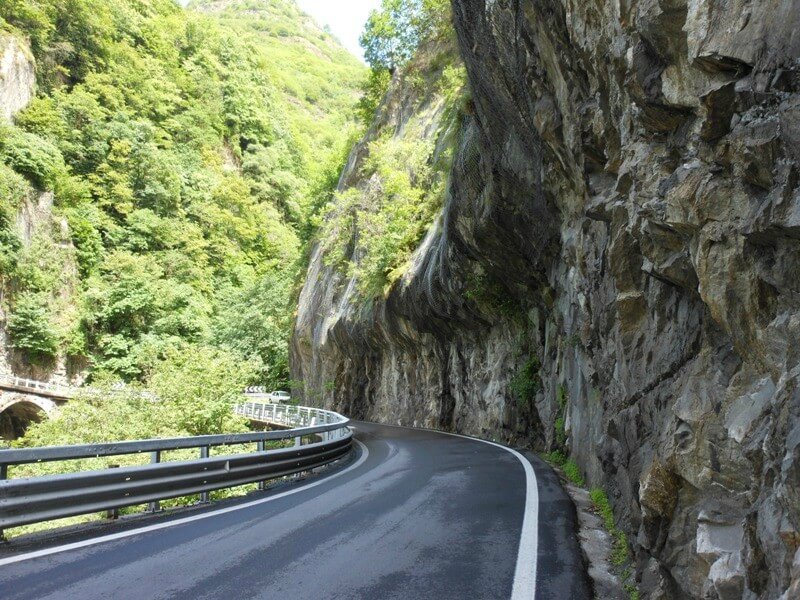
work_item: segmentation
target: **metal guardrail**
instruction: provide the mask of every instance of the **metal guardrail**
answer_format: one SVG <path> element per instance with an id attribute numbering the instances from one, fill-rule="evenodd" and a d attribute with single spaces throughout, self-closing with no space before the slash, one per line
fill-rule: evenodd
<path id="1" fill-rule="evenodd" d="M 288 430 L 181 438 L 145 440 L 100 444 L 0 450 L 0 536 L 5 528 L 150 502 L 150 510 L 158 510 L 159 500 L 201 493 L 201 502 L 207 502 L 209 491 L 256 482 L 262 487 L 265 480 L 313 469 L 343 457 L 351 449 L 352 437 L 347 418 L 334 412 L 304 407 L 280 406 L 249 402 L 235 407 L 235 412 L 259 420 L 262 415 L 270 415 L 270 423 L 292 427 Z M 94 457 L 128 455 L 146 452 L 151 454 L 151 464 L 145 465 L 8 480 L 9 467 L 16 465 Z M 255 452 L 210 457 L 212 447 L 252 443 L 258 444 Z M 200 457 L 195 460 L 161 462 L 161 452 L 198 447 Z M 265 450 L 266 441 L 294 438 L 295 447 L 272 450 Z M 317 441 L 303 445 L 310 435 Z"/>

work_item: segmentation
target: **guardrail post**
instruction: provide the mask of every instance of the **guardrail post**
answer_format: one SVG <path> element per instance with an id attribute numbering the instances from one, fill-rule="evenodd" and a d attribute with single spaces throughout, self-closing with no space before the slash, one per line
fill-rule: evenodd
<path id="1" fill-rule="evenodd" d="M 148 510 L 152 513 L 160 512 L 161 508 L 160 505 L 160 501 L 156 500 L 157 501 L 150 502 Z M 161 462 L 161 451 L 152 451 L 151 454 L 151 464 L 156 464 Z"/>
<path id="2" fill-rule="evenodd" d="M 210 446 L 202 446 L 200 449 L 200 458 L 203 459 L 208 458 L 210 453 Z M 201 492 L 200 497 L 200 503 L 203 504 L 209 503 L 209 492 Z"/>
<path id="3" fill-rule="evenodd" d="M 113 508 L 106 511 L 106 518 L 108 519 L 115 520 L 119 518 L 119 508 Z M 115 465 L 108 465 L 108 469 L 115 469 L 121 466 L 117 464 Z"/>
<path id="4" fill-rule="evenodd" d="M 4 464 L 0 464 L 0 480 L 4 480 L 8 478 L 8 465 Z M 0 527 L 0 543 L 4 543 L 8 541 L 5 537 L 4 530 Z"/>
<path id="5" fill-rule="evenodd" d="M 298 436 L 294 438 L 294 446 L 297 447 L 301 445 L 301 440 L 302 438 Z"/>
<path id="6" fill-rule="evenodd" d="M 265 444 L 264 440 L 257 441 L 257 452 L 261 452 L 265 451 Z M 257 489 L 260 491 L 264 491 L 266 487 L 266 483 L 263 479 L 257 483 Z"/>

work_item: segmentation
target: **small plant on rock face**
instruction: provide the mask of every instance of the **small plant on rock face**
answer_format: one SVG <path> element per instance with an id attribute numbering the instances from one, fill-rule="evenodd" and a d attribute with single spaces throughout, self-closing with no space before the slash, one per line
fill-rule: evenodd
<path id="1" fill-rule="evenodd" d="M 554 423 L 554 438 L 556 445 L 560 448 L 566 448 L 568 438 L 566 432 L 566 420 L 567 392 L 566 388 L 563 384 L 559 384 L 557 391 L 557 416 Z"/>
<path id="2" fill-rule="evenodd" d="M 547 453 L 544 457 L 548 462 L 555 466 L 562 467 L 567 460 L 567 459 L 563 452 L 559 450 L 554 450 L 554 451 Z"/>
<path id="3" fill-rule="evenodd" d="M 556 419 L 554 424 L 555 432 L 555 441 L 559 447 L 565 447 L 567 442 L 567 436 L 565 428 L 565 419 L 562 415 Z"/>
<path id="4" fill-rule="evenodd" d="M 538 357 L 532 354 L 528 357 L 526 361 L 517 371 L 510 383 L 510 388 L 515 397 L 520 408 L 531 405 L 535 397 L 541 386 L 541 379 L 539 373 L 541 368 L 541 364 Z"/>
<path id="5" fill-rule="evenodd" d="M 581 487 L 585 486 L 585 481 L 576 462 L 570 459 L 563 464 L 563 470 L 567 478 L 574 484 Z"/>
<path id="6" fill-rule="evenodd" d="M 575 485 L 583 487 L 585 485 L 585 481 L 576 462 L 572 459 L 568 459 L 564 453 L 560 450 L 556 450 L 544 455 L 545 460 L 554 466 L 559 467 L 563 470 L 564 474 L 569 481 Z"/>
<path id="7" fill-rule="evenodd" d="M 567 338 L 566 341 L 569 346 L 573 348 L 579 348 L 581 345 L 581 339 L 579 333 L 574 333 Z"/>
<path id="8" fill-rule="evenodd" d="M 474 303 L 485 312 L 491 314 L 497 314 L 507 317 L 512 317 L 520 314 L 521 310 L 520 304 L 516 301 L 504 284 L 496 277 L 481 270 L 474 270 L 467 276 L 464 294 L 467 299 Z"/>
<path id="9" fill-rule="evenodd" d="M 595 488 L 590 491 L 590 496 L 594 507 L 603 520 L 605 527 L 613 539 L 613 548 L 611 557 L 613 564 L 620 566 L 626 563 L 629 559 L 629 553 L 627 540 L 624 532 L 617 527 L 614 518 L 614 514 L 607 495 L 601 488 Z"/>

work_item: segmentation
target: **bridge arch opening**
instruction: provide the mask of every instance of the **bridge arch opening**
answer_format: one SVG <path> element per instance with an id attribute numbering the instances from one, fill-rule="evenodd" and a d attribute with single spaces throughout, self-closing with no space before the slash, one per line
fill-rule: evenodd
<path id="1" fill-rule="evenodd" d="M 31 424 L 40 422 L 48 418 L 48 413 L 45 408 L 34 402 L 27 400 L 21 400 L 11 404 L 0 410 L 0 439 L 9 441 L 17 439 L 23 436 Z"/>

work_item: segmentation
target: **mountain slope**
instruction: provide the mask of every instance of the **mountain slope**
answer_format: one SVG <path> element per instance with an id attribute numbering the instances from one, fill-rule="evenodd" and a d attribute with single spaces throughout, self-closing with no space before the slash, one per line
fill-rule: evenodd
<path id="1" fill-rule="evenodd" d="M 136 380 L 146 379 L 159 362 L 178 352 L 205 352 L 217 347 L 249 360 L 252 376 L 274 386 L 285 380 L 290 293 L 312 199 L 327 182 L 330 161 L 338 161 L 355 123 L 352 110 L 364 68 L 288 2 L 266 1 L 227 6 L 223 15 L 209 2 L 195 10 L 183 10 L 169 0 L 16 0 L 0 6 L 0 29 L 30 48 L 36 67 L 38 96 L 8 124 L 0 124 L 0 189 L 7 190 L 2 199 L 3 278 L 7 359 L 15 369 L 46 377 L 68 356 L 68 371 Z M 43 194 L 52 198 L 52 223 L 32 238 L 22 236 L 14 217 Z M 58 276 L 64 252 L 77 264 L 77 289 L 71 302 L 60 302 L 64 284 Z M 285 47 L 253 28 L 252 10 L 265 11 L 258 23 L 293 32 Z"/>
<path id="2" fill-rule="evenodd" d="M 264 62 L 260 65 L 271 81 L 295 140 L 303 151 L 306 168 L 312 171 L 326 161 L 331 151 L 342 153 L 345 140 L 350 145 L 349 136 L 353 135 L 352 106 L 359 100 L 361 84 L 367 73 L 364 65 L 340 45 L 338 41 L 298 8 L 293 0 L 197 0 L 189 5 L 190 9 L 211 15 L 226 28 L 254 33 L 263 52 Z"/>

